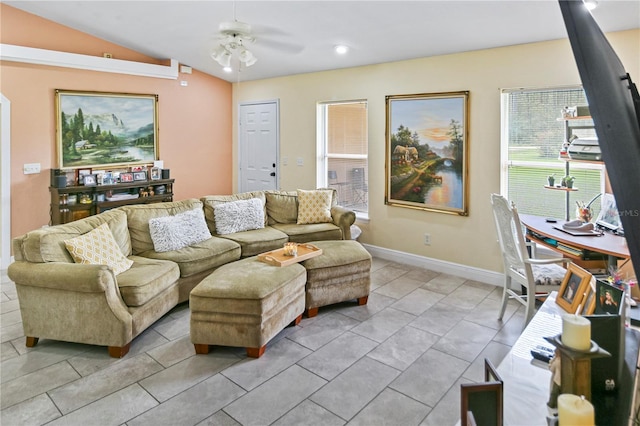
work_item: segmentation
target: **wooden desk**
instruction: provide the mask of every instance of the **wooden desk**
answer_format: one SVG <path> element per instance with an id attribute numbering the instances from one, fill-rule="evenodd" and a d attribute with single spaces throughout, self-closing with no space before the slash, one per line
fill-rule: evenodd
<path id="1" fill-rule="evenodd" d="M 548 412 L 546 404 L 549 397 L 551 374 L 547 364 L 533 359 L 529 351 L 537 345 L 552 347 L 542 337 L 558 335 L 562 330 L 561 314 L 565 312 L 555 303 L 557 293 L 553 291 L 537 312 L 497 369 L 504 383 L 504 424 L 524 426 L 533 425 L 547 426 L 546 417 Z M 635 376 L 638 359 L 638 349 L 640 334 L 636 330 L 626 329 L 625 362 L 619 390 L 614 396 L 594 394 L 592 399 L 596 412 L 596 425 L 627 425 L 636 404 L 633 400 L 636 392 Z"/>
<path id="2" fill-rule="evenodd" d="M 569 253 L 558 248 L 556 243 L 561 243 L 585 252 L 588 256 L 589 252 L 596 253 L 600 253 L 609 256 L 609 263 L 615 259 L 626 259 L 630 257 L 626 240 L 624 237 L 605 232 L 602 236 L 573 236 L 560 230 L 553 228 L 554 225 L 561 226 L 566 222 L 561 220 L 556 223 L 548 223 L 544 217 L 525 214 L 521 214 L 520 218 L 523 224 L 527 229 L 527 238 L 562 254 L 566 257 L 576 260 L 578 264 L 585 260 L 584 256 Z M 556 241 L 555 245 L 548 240 Z"/>

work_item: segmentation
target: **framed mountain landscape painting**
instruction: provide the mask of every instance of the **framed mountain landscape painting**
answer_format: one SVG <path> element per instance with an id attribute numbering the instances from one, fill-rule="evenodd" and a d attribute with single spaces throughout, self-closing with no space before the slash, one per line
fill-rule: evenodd
<path id="1" fill-rule="evenodd" d="M 56 110 L 56 143 L 59 169 L 78 168 L 107 168 L 111 166 L 123 166 L 151 163 L 158 158 L 158 95 L 129 94 L 56 90 L 55 94 Z"/>
<path id="2" fill-rule="evenodd" d="M 389 205 L 460 215 L 464 216 L 468 215 L 468 153 L 469 91 L 442 93 L 386 96 L 386 178 L 385 203 Z"/>

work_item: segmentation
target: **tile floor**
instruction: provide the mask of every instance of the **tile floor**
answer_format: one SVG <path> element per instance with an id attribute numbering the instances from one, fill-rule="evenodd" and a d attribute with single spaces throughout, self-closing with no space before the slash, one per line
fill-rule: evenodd
<path id="1" fill-rule="evenodd" d="M 0 334 L 1 338 L 0 389 L 0 422 L 3 426 L 24 425 L 332 425 L 454 425 L 459 419 L 459 383 L 483 380 L 483 359 L 488 356 L 497 366 L 520 334 L 524 318 L 523 310 L 511 303 L 502 323 L 496 320 L 501 293 L 497 287 L 375 258 L 372 270 L 372 292 L 367 306 L 344 303 L 320 309 L 318 317 L 303 319 L 299 326 L 287 328 L 268 344 L 265 355 L 259 359 L 247 359 L 243 348 L 214 347 L 208 355 L 196 355 L 189 339 L 189 312 L 187 304 L 181 304 L 132 342 L 130 353 L 122 359 L 109 358 L 106 348 L 41 339 L 35 348 L 25 348 L 15 287 L 3 270 L 0 291 Z"/>

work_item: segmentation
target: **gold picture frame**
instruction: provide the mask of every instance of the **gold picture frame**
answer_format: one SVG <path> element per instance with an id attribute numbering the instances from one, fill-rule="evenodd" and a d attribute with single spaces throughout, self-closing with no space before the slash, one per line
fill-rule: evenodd
<path id="1" fill-rule="evenodd" d="M 468 216 L 469 100 L 469 91 L 403 95 L 386 96 L 386 121 L 385 204 L 389 205 L 464 216 Z"/>
<path id="2" fill-rule="evenodd" d="M 569 263 L 567 270 L 556 298 L 556 303 L 567 312 L 572 314 L 576 314 L 581 302 L 586 289 L 589 285 L 592 275 L 592 274 L 574 263 Z"/>
<path id="3" fill-rule="evenodd" d="M 591 315 L 595 312 L 596 302 L 595 279 L 592 277 L 589 284 L 585 289 L 581 303 L 580 312 L 579 312 L 581 316 Z"/>
<path id="4" fill-rule="evenodd" d="M 158 95 L 77 91 L 56 89 L 55 94 L 56 128 L 56 147 L 59 169 L 83 168 L 106 169 L 116 166 L 123 166 L 152 163 L 159 158 L 158 128 Z"/>

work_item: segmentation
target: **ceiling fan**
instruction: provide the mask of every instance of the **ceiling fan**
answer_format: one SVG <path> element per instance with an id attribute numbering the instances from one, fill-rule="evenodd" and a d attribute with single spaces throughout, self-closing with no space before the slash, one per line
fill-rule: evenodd
<path id="1" fill-rule="evenodd" d="M 257 59 L 250 50 L 247 49 L 247 45 L 254 42 L 255 40 L 251 33 L 251 25 L 238 21 L 231 22 L 222 22 L 219 27 L 220 36 L 219 45 L 210 56 L 224 67 L 230 67 L 231 58 L 234 53 L 238 51 L 238 59 L 248 67 L 256 63 Z"/>
<path id="2" fill-rule="evenodd" d="M 256 42 L 256 38 L 253 34 L 251 24 L 235 20 L 220 23 L 219 30 L 220 35 L 218 45 L 211 55 L 211 57 L 224 67 L 230 67 L 232 57 L 236 52 L 238 58 L 241 63 L 248 67 L 256 63 L 257 59 L 253 52 L 248 49 L 248 46 Z M 305 46 L 272 40 L 265 36 L 261 35 L 258 40 L 259 45 L 269 48 L 275 49 L 295 54 L 303 50 Z M 284 34 L 280 31 L 272 32 L 268 28 L 260 32 L 265 35 L 269 33 L 280 35 Z"/>

